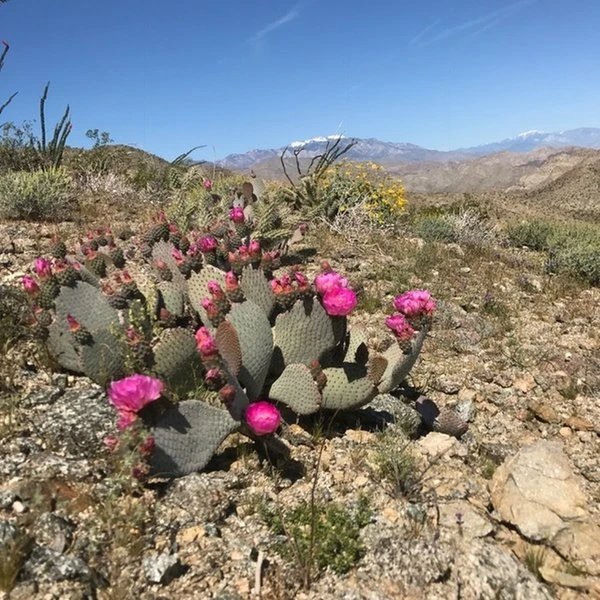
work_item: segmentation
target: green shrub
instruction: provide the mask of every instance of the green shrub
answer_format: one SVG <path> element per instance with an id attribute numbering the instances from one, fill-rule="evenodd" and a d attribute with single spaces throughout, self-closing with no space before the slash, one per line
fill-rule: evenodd
<path id="1" fill-rule="evenodd" d="M 426 241 L 433 242 L 454 243 L 458 242 L 458 232 L 454 222 L 446 215 L 437 215 L 433 216 L 426 216 L 416 221 L 414 228 L 417 235 Z"/>
<path id="2" fill-rule="evenodd" d="M 296 560 L 303 569 L 315 570 L 318 574 L 328 568 L 338 574 L 347 573 L 364 553 L 364 546 L 360 538 L 360 532 L 371 520 L 372 514 L 368 500 L 362 496 L 353 510 L 336 503 L 319 503 L 303 502 L 296 507 L 283 512 L 262 506 L 260 512 L 267 525 L 277 535 L 286 537 L 286 541 L 279 544 L 275 549 L 286 558 Z"/>
<path id="3" fill-rule="evenodd" d="M 50 170 L 29 172 L 23 171 L 5 173 L 0 178 L 0 217 L 8 219 L 44 220 L 57 221 L 64 220 L 72 217 L 76 206 L 73 183 L 71 179 L 63 169 L 51 169 Z"/>
<path id="4" fill-rule="evenodd" d="M 550 248 L 550 240 L 554 230 L 554 226 L 550 223 L 538 219 L 527 222 L 515 223 L 508 225 L 506 232 L 509 244 L 516 247 L 526 246 L 533 250 L 544 250 Z"/>
<path id="5" fill-rule="evenodd" d="M 558 271 L 562 271 L 570 273 L 579 277 L 591 285 L 596 286 L 600 286 L 600 241 L 594 246 L 578 246 L 570 247 L 558 252 L 555 258 L 555 266 Z"/>

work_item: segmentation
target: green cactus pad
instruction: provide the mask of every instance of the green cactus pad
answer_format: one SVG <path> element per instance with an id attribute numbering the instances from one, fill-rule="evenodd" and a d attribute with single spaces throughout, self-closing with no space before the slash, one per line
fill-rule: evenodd
<path id="1" fill-rule="evenodd" d="M 384 375 L 388 365 L 388 362 L 386 358 L 380 355 L 374 355 L 369 358 L 368 367 L 368 376 L 371 381 L 377 386 L 380 382 Z"/>
<path id="2" fill-rule="evenodd" d="M 342 367 L 327 368 L 323 370 L 327 378 L 327 382 L 322 392 L 322 402 L 321 406 L 323 409 L 340 410 L 357 408 L 370 402 L 377 393 L 377 389 L 368 377 L 366 367 L 349 363 L 345 363 Z"/>
<path id="3" fill-rule="evenodd" d="M 301 363 L 308 366 L 314 360 L 320 360 L 334 346 L 334 333 L 330 318 L 316 297 L 306 301 L 298 300 L 289 312 L 278 315 L 273 330 L 274 343 L 276 347 L 275 363 L 275 369 L 282 371 L 285 366 L 294 363 Z"/>
<path id="4" fill-rule="evenodd" d="M 162 300 L 162 305 L 174 316 L 179 317 L 184 314 L 185 298 L 180 286 L 175 281 L 162 281 L 156 286 L 160 295 L 159 304 Z"/>
<path id="5" fill-rule="evenodd" d="M 368 356 L 368 337 L 366 329 L 359 325 L 355 325 L 348 331 L 349 339 L 344 360 L 347 362 L 359 362 L 363 364 L 365 363 Z"/>
<path id="6" fill-rule="evenodd" d="M 124 341 L 116 336 L 109 330 L 100 330 L 93 333 L 93 343 L 80 346 L 81 359 L 81 363 L 84 373 L 93 381 L 102 386 L 106 385 L 111 381 L 121 379 L 126 375 L 125 362 L 124 358 L 127 352 L 127 348 Z"/>
<path id="7" fill-rule="evenodd" d="M 272 384 L 269 394 L 269 398 L 282 403 L 286 405 L 297 414 L 311 414 L 319 410 L 321 403 L 321 395 L 316 383 L 313 378 L 310 369 L 303 364 L 290 364 L 284 370 L 280 377 Z"/>
<path id="8" fill-rule="evenodd" d="M 185 277 L 181 273 L 175 260 L 172 255 L 172 252 L 175 248 L 171 242 L 159 241 L 152 248 L 152 257 L 153 261 L 161 260 L 165 263 L 172 275 L 172 283 L 178 286 L 182 293 L 187 289 Z"/>
<path id="9" fill-rule="evenodd" d="M 268 318 L 271 314 L 275 305 L 275 296 L 269 283 L 266 278 L 262 269 L 254 269 L 248 265 L 243 270 L 240 283 L 240 286 L 246 298 L 250 300 L 260 307 L 265 313 Z"/>
<path id="10" fill-rule="evenodd" d="M 242 356 L 242 366 L 238 374 L 239 381 L 246 389 L 248 396 L 251 400 L 257 398 L 261 391 L 270 366 L 273 349 L 273 336 L 270 324 L 263 310 L 253 302 L 247 300 L 241 303 L 234 303 L 226 319 L 232 324 L 238 335 Z"/>
<path id="11" fill-rule="evenodd" d="M 83 265 L 81 264 L 78 270 L 80 276 L 82 281 L 95 287 L 99 287 L 100 282 L 100 278 L 94 273 Z"/>
<path id="12" fill-rule="evenodd" d="M 119 319 L 117 311 L 111 307 L 108 301 L 99 289 L 83 281 L 78 281 L 74 287 L 62 287 L 59 296 L 55 299 L 56 319 L 60 327 L 67 327 L 67 315 L 73 316 L 82 326 L 93 334 L 97 331 L 104 329 L 109 330 L 113 327 L 119 327 Z"/>
<path id="13" fill-rule="evenodd" d="M 217 346 L 220 356 L 224 359 L 233 375 L 237 376 L 242 366 L 242 352 L 238 335 L 234 326 L 228 321 L 223 321 L 217 328 L 215 338 Z"/>
<path id="14" fill-rule="evenodd" d="M 186 329 L 178 328 L 164 330 L 154 351 L 155 369 L 158 376 L 163 379 L 169 388 L 182 397 L 203 383 L 202 366 L 199 354 L 196 348 L 196 341 L 193 333 Z"/>
<path id="15" fill-rule="evenodd" d="M 388 365 L 378 386 L 380 393 L 389 393 L 399 386 L 411 370 L 416 362 L 421 351 L 426 336 L 430 327 L 423 327 L 416 335 L 411 344 L 412 348 L 410 352 L 406 354 L 399 348 L 398 344 L 395 343 L 383 353 L 383 357 L 387 359 Z"/>
<path id="16" fill-rule="evenodd" d="M 48 331 L 47 348 L 50 355 L 59 365 L 68 370 L 77 373 L 83 373 L 83 369 L 80 362 L 80 358 L 76 350 L 71 333 L 67 327 L 62 327 L 55 321 L 48 326 Z"/>
<path id="17" fill-rule="evenodd" d="M 202 308 L 201 303 L 202 299 L 206 297 L 210 297 L 207 287 L 208 282 L 213 280 L 220 284 L 224 289 L 225 285 L 225 273 L 219 269 L 210 265 L 205 265 L 200 272 L 193 273 L 187 282 L 188 288 L 188 296 L 192 309 L 198 312 L 203 323 L 213 334 L 215 329 L 211 324 L 207 316 L 206 311 Z"/>
<path id="18" fill-rule="evenodd" d="M 181 476 L 201 470 L 205 467 L 221 443 L 240 424 L 225 410 L 210 406 L 202 402 L 191 400 L 181 402 L 166 411 L 161 417 L 152 432 L 155 440 L 155 447 L 150 459 L 151 471 L 152 475 L 171 476 Z"/>

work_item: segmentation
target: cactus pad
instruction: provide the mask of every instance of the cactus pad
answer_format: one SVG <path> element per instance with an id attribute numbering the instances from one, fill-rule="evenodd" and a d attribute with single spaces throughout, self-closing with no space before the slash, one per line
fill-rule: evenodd
<path id="1" fill-rule="evenodd" d="M 196 348 L 196 341 L 192 331 L 181 328 L 163 330 L 160 341 L 154 350 L 155 368 L 158 375 L 164 380 L 168 387 L 182 396 L 198 387 L 203 380 L 202 375 L 202 367 L 200 357 Z"/>
<path id="2" fill-rule="evenodd" d="M 239 423 L 233 419 L 227 411 L 195 400 L 181 402 L 167 410 L 161 417 L 153 431 L 155 447 L 151 457 L 151 467 L 153 475 L 182 476 L 203 469 L 226 436 L 235 430 Z"/>
<path id="3" fill-rule="evenodd" d="M 201 304 L 202 299 L 209 296 L 207 286 L 208 282 L 212 280 L 217 282 L 221 287 L 225 288 L 225 273 L 219 269 L 210 265 L 205 265 L 201 271 L 193 273 L 187 282 L 188 288 L 188 295 L 192 310 L 198 312 L 203 323 L 213 334 L 215 329 L 211 324 L 205 311 Z"/>
<path id="4" fill-rule="evenodd" d="M 246 266 L 243 270 L 241 279 L 240 286 L 246 298 L 250 300 L 260 307 L 265 313 L 269 317 L 275 305 L 275 296 L 262 270 L 260 269 L 254 269 L 250 266 Z"/>
<path id="5" fill-rule="evenodd" d="M 219 353 L 227 364 L 232 374 L 236 376 L 238 375 L 242 365 L 242 353 L 239 338 L 235 328 L 229 321 L 224 321 L 217 327 L 215 339 Z"/>
<path id="6" fill-rule="evenodd" d="M 322 391 L 322 408 L 336 410 L 357 408 L 370 402 L 377 392 L 376 388 L 367 376 L 367 372 L 365 368 L 356 364 L 344 363 L 343 367 L 328 368 L 323 370 L 327 378 L 327 383 Z"/>
<path id="7" fill-rule="evenodd" d="M 241 384 L 246 388 L 248 396 L 251 400 L 257 398 L 261 391 L 270 366 L 273 349 L 273 338 L 271 326 L 263 310 L 251 301 L 247 300 L 238 304 L 233 304 L 229 313 L 226 318 L 234 327 L 238 335 L 242 356 L 242 366 L 238 375 Z"/>
<path id="8" fill-rule="evenodd" d="M 124 358 L 127 353 L 125 341 L 115 336 L 110 330 L 104 329 L 93 333 L 93 343 L 80 346 L 82 368 L 85 374 L 92 380 L 100 385 L 104 386 L 111 381 L 120 379 L 125 376 L 125 363 Z"/>
<path id="9" fill-rule="evenodd" d="M 383 357 L 387 359 L 388 365 L 384 373 L 378 388 L 381 393 L 387 393 L 398 387 L 406 377 L 416 362 L 421 351 L 424 340 L 429 330 L 429 327 L 423 327 L 417 334 L 411 344 L 411 351 L 407 354 L 403 353 L 402 349 L 395 343 L 383 353 Z"/>
<path id="10" fill-rule="evenodd" d="M 62 327 L 55 321 L 48 326 L 48 331 L 49 335 L 47 341 L 48 352 L 53 359 L 64 368 L 75 373 L 83 373 L 83 369 L 80 362 L 80 358 L 76 350 L 71 333 L 67 327 Z"/>
<path id="11" fill-rule="evenodd" d="M 161 281 L 157 286 L 159 294 L 159 305 L 163 305 L 171 314 L 177 317 L 181 317 L 184 313 L 184 294 L 182 291 L 180 286 L 174 281 Z"/>
<path id="12" fill-rule="evenodd" d="M 73 288 L 63 287 L 55 301 L 57 321 L 60 327 L 67 327 L 67 315 L 73 316 L 81 325 L 92 333 L 102 329 L 108 330 L 119 325 L 119 319 L 117 311 L 111 307 L 105 296 L 95 287 L 80 280 Z"/>
<path id="13" fill-rule="evenodd" d="M 334 334 L 331 320 L 316 297 L 306 301 L 298 300 L 289 312 L 278 315 L 273 331 L 274 343 L 278 350 L 279 358 L 283 361 L 283 365 L 276 365 L 282 369 L 286 365 L 294 363 L 302 363 L 308 366 L 314 360 L 320 360 L 334 346 Z"/>
<path id="14" fill-rule="evenodd" d="M 172 277 L 172 282 L 179 287 L 182 292 L 186 289 L 186 281 L 183 275 L 182 275 L 176 262 L 172 255 L 172 252 L 175 248 L 171 242 L 159 241 L 152 247 L 152 259 L 155 261 L 163 261 L 166 265 L 170 272 Z"/>
<path id="15" fill-rule="evenodd" d="M 286 367 L 281 375 L 272 385 L 269 394 L 269 398 L 282 403 L 286 405 L 297 414 L 303 415 L 307 414 L 311 414 L 319 410 L 321 402 L 321 395 L 317 385 L 312 376 L 310 369 L 303 364 L 291 364 Z"/>

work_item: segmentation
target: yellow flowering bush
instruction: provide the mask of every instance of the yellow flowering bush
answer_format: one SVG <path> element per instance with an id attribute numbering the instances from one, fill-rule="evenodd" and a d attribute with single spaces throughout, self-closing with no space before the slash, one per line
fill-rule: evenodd
<path id="1" fill-rule="evenodd" d="M 320 191 L 324 204 L 331 208 L 327 211 L 330 218 L 360 205 L 373 225 L 380 226 L 393 226 L 405 208 L 406 203 L 405 190 L 399 179 L 392 179 L 381 166 L 372 162 L 362 163 L 343 162 L 329 168 L 319 183 Z"/>

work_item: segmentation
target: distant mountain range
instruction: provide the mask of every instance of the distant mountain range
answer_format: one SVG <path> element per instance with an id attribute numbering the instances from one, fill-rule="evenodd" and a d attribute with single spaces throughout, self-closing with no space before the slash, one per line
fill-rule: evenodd
<path id="1" fill-rule="evenodd" d="M 383 165 L 394 165 L 410 163 L 435 163 L 466 160 L 485 156 L 501 152 L 526 153 L 543 148 L 554 148 L 577 147 L 600 149 L 600 128 L 579 128 L 565 131 L 547 133 L 534 130 L 522 133 L 513 138 L 478 146 L 447 151 L 440 151 L 428 149 L 409 143 L 384 142 L 374 138 L 347 138 L 347 142 L 353 139 L 357 142 L 344 156 L 348 159 L 356 161 L 373 161 Z M 217 162 L 219 166 L 235 170 L 247 170 L 279 158 L 285 147 L 274 149 L 257 149 L 239 154 L 232 154 Z M 341 136 L 334 135 L 313 138 L 301 141 L 291 142 L 288 147 L 292 149 L 302 148 L 302 157 L 309 158 L 322 152 L 327 144 L 333 142 Z"/>

